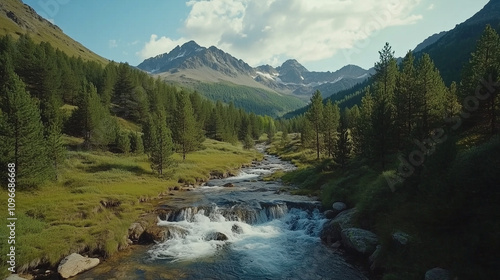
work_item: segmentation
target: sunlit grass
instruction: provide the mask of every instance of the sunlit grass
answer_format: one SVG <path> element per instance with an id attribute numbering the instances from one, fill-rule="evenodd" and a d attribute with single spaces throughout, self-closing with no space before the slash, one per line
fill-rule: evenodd
<path id="1" fill-rule="evenodd" d="M 170 187 L 178 185 L 182 182 L 191 184 L 209 179 L 211 171 L 232 172 L 262 155 L 254 151 L 244 151 L 240 145 L 233 145 L 210 140 L 204 142 L 205 149 L 188 154 L 184 162 L 178 154 L 173 155 L 173 165 L 165 170 L 162 179 L 153 173 L 146 155 L 129 156 L 103 152 L 68 151 L 65 165 L 60 172 L 58 182 L 50 183 L 33 190 L 16 192 L 16 215 L 18 219 L 16 230 L 17 268 L 23 269 L 35 266 L 41 262 L 48 262 L 53 265 L 57 264 L 63 257 L 73 252 L 88 252 L 97 251 L 110 255 L 126 244 L 128 227 L 143 213 L 152 208 L 154 201 L 150 200 L 156 198 Z M 102 202 L 119 201 L 119 206 L 105 208 Z M 66 143 L 77 144 L 82 139 L 65 137 Z M 6 226 L 0 228 L 0 236 L 4 237 L 8 234 Z M 8 252 L 7 246 L 0 246 L 0 252 L 4 257 Z M 1 188 L 0 197 L 7 199 L 5 188 Z M 1 211 L 0 218 L 6 220 L 6 211 Z M 5 262 L 2 260 L 1 271 L 6 272 Z"/>

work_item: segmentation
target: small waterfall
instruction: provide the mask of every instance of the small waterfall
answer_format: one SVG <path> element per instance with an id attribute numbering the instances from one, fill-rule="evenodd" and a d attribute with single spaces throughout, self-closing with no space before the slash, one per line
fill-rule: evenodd
<path id="1" fill-rule="evenodd" d="M 229 207 L 228 208 L 220 207 L 214 204 L 204 206 L 188 207 L 177 209 L 173 209 L 163 210 L 159 215 L 160 220 L 164 221 L 173 222 L 187 221 L 192 222 L 196 214 L 201 214 L 207 217 L 212 221 L 218 220 L 220 215 L 228 221 L 234 221 L 243 222 L 249 224 L 260 224 L 275 219 L 279 219 L 285 216 L 289 211 L 286 203 L 261 203 L 256 206 L 258 207 L 246 204 L 236 204 Z"/>

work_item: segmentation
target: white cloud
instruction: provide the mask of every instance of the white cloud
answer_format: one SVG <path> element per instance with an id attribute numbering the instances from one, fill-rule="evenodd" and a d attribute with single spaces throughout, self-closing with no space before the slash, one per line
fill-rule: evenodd
<path id="1" fill-rule="evenodd" d="M 351 47 L 388 27 L 413 24 L 423 17 L 412 13 L 421 0 L 310 0 L 306 1 L 300 0 L 193 0 L 186 3 L 191 10 L 180 31 L 184 38 L 193 39 L 202 46 L 214 45 L 253 65 L 267 63 L 275 65 L 278 57 L 296 58 L 301 62 L 315 61 L 329 58 L 339 51 Z M 142 59 L 170 51 L 174 47 L 187 41 L 183 38 L 176 40 L 152 35 L 150 40 L 138 54 Z"/>
<path id="2" fill-rule="evenodd" d="M 427 9 L 430 10 L 434 10 L 435 6 L 434 4 L 430 4 Z"/>
<path id="3" fill-rule="evenodd" d="M 188 40 L 181 38 L 177 40 L 173 40 L 164 36 L 159 38 L 157 34 L 151 34 L 150 41 L 145 44 L 142 50 L 136 53 L 141 59 L 146 59 L 160 54 L 165 53 L 170 51 L 178 45 L 181 45 Z"/>
<path id="4" fill-rule="evenodd" d="M 118 46 L 117 40 L 111 39 L 113 40 L 109 40 L 109 44 L 108 42 L 109 48 L 117 48 Z"/>

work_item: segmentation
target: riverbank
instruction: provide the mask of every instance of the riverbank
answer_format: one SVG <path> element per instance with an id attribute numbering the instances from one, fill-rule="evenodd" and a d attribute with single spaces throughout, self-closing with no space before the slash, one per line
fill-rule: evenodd
<path id="1" fill-rule="evenodd" d="M 70 151 L 65 165 L 57 183 L 41 186 L 36 189 L 16 193 L 16 271 L 23 272 L 38 267 L 54 267 L 66 256 L 75 252 L 103 257 L 107 257 L 128 246 L 128 228 L 141 215 L 154 209 L 155 202 L 160 198 L 168 199 L 168 189 L 188 185 L 195 185 L 214 177 L 225 176 L 263 156 L 256 151 L 246 151 L 241 146 L 210 140 L 204 142 L 205 149 L 189 154 L 184 162 L 178 154 L 173 157 L 174 164 L 166 170 L 164 178 L 159 178 L 152 173 L 146 156 L 120 155 L 103 152 Z M 8 276 L 6 263 L 2 257 L 0 277 Z M 9 254 L 7 246 L 1 246 L 1 256 Z M 6 227 L 1 227 L 0 236 L 7 236 Z M 6 221 L 6 211 L 1 211 L 0 218 Z M 1 189 L 0 196 L 7 198 L 7 192 Z"/>
<path id="2" fill-rule="evenodd" d="M 325 209 L 331 209 L 334 202 L 344 202 L 348 208 L 356 209 L 351 221 L 351 226 L 375 233 L 381 246 L 376 255 L 373 273 L 376 279 L 441 279 L 439 278 L 425 278 L 429 275 L 441 275 L 446 272 L 448 279 L 497 279 L 499 262 L 498 253 L 498 234 L 500 227 L 498 216 L 499 204 L 498 187 L 500 171 L 500 138 L 496 137 L 477 143 L 471 147 L 463 144 L 468 138 L 461 139 L 456 142 L 450 141 L 436 148 L 434 155 L 427 158 L 422 168 L 401 182 L 391 185 L 386 178 L 393 178 L 401 163 L 397 155 L 389 155 L 389 162 L 384 169 L 366 159 L 353 158 L 343 167 L 336 164 L 333 160 L 325 158 L 315 162 L 308 157 L 312 152 L 301 147 L 298 135 L 290 134 L 288 143 L 282 142 L 278 133 L 270 151 L 284 158 L 291 158 L 302 163 L 303 167 L 282 176 L 284 182 L 300 188 L 297 193 L 319 196 Z M 331 229 L 335 229 L 334 221 Z"/>

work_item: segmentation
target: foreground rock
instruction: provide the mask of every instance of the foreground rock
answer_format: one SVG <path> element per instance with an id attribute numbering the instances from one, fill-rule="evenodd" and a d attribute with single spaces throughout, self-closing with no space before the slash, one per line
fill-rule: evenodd
<path id="1" fill-rule="evenodd" d="M 58 273 L 64 278 L 68 278 L 90 269 L 98 265 L 100 260 L 96 258 L 92 258 L 84 257 L 77 253 L 73 253 L 62 260 L 57 269 Z"/>
<path id="2" fill-rule="evenodd" d="M 356 213 L 356 208 L 351 208 L 353 209 L 346 210 L 337 215 L 334 219 L 329 221 L 325 223 L 321 232 L 320 235 L 322 241 L 329 245 L 333 244 L 336 242 L 341 240 L 341 234 L 342 230 L 353 227 L 353 218 Z"/>
<path id="3" fill-rule="evenodd" d="M 448 270 L 441 268 L 437 267 L 427 271 L 425 274 L 425 280 L 450 280 L 451 278 L 450 273 Z"/>
<path id="4" fill-rule="evenodd" d="M 378 244 L 378 237 L 374 233 L 367 230 L 362 229 L 358 228 L 349 228 L 342 230 L 341 234 L 342 240 L 342 244 L 348 249 L 353 250 L 361 254 L 369 256 L 369 255 L 373 254 Z"/>
<path id="5" fill-rule="evenodd" d="M 224 233 L 218 232 L 214 232 L 206 236 L 205 240 L 208 241 L 214 240 L 217 241 L 227 241 L 228 239 L 228 238 Z"/>
<path id="6" fill-rule="evenodd" d="M 343 211 L 347 209 L 347 207 L 345 203 L 341 202 L 336 202 L 332 204 L 332 210 L 335 216 L 342 212 Z"/>

